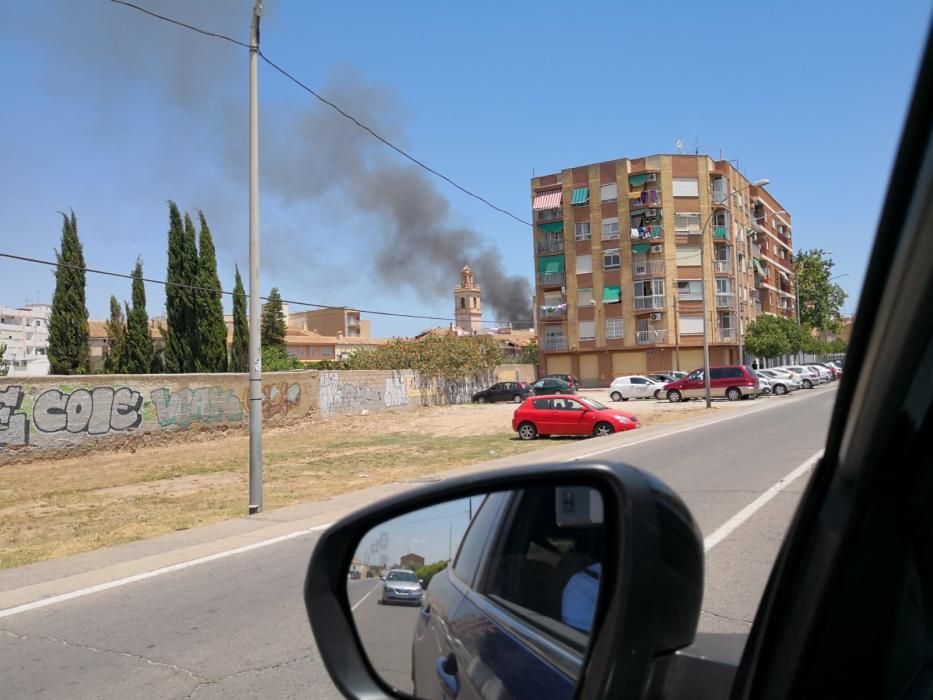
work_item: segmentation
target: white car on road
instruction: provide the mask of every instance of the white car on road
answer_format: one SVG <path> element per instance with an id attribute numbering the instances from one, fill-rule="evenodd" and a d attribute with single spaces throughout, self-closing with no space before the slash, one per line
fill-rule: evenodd
<path id="1" fill-rule="evenodd" d="M 619 377 L 614 379 L 609 388 L 611 401 L 626 401 L 632 398 L 652 398 L 659 399 L 663 397 L 663 384 L 642 375 L 633 375 L 629 376 Z"/>

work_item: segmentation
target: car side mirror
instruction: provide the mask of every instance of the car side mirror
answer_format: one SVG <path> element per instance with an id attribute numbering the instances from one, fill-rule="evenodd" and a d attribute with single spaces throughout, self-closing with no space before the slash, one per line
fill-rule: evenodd
<path id="1" fill-rule="evenodd" d="M 626 465 L 578 464 L 537 465 L 451 479 L 396 496 L 358 511 L 325 530 L 312 553 L 305 582 L 305 603 L 315 641 L 327 671 L 345 697 L 436 695 L 466 683 L 502 688 L 502 658 L 524 653 L 530 658 L 540 658 L 534 638 L 555 639 L 565 660 L 535 680 L 539 683 L 559 683 L 576 697 L 640 697 L 650 681 L 653 687 L 669 671 L 674 653 L 694 641 L 703 593 L 703 544 L 699 530 L 682 500 L 657 478 Z M 375 586 L 366 579 L 347 580 L 350 565 L 387 567 L 412 553 L 425 562 L 418 589 L 400 585 Z M 450 619 L 462 604 L 471 603 L 471 619 Z M 497 642 L 476 635 L 498 628 Z M 497 646 L 503 639 L 517 646 L 506 650 Z M 461 539 L 463 563 L 456 557 Z M 516 536 L 528 545 L 517 549 Z"/>

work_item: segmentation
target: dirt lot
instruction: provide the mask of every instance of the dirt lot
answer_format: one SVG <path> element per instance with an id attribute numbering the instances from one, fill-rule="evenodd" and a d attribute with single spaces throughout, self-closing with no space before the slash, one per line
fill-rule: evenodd
<path id="1" fill-rule="evenodd" d="M 175 442 L 166 445 L 123 447 L 114 450 L 0 467 L 0 568 L 7 568 L 228 519 L 244 514 L 247 489 L 247 437 L 244 428 L 220 433 L 173 433 Z M 269 510 L 301 502 L 317 500 L 374 484 L 409 480 L 435 472 L 547 447 L 550 440 L 517 441 L 510 426 L 513 404 L 449 406 L 355 416 L 329 420 L 313 419 L 299 424 L 267 431 L 264 437 L 265 507 Z M 634 412 L 646 426 L 694 415 L 703 410 L 702 402 L 674 404 L 651 401 L 633 401 L 610 405 Z M 607 391 L 585 391 L 586 395 L 608 403 Z M 718 404 L 717 410 L 730 410 L 742 404 Z"/>

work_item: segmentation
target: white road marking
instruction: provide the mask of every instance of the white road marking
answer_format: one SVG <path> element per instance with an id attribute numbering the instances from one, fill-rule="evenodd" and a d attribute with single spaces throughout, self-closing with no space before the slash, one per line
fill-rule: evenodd
<path id="1" fill-rule="evenodd" d="M 378 584 L 375 586 L 358 601 L 351 607 L 351 612 L 355 611 L 373 592 L 379 588 Z"/>
<path id="2" fill-rule="evenodd" d="M 797 479 L 811 470 L 823 455 L 824 450 L 821 449 L 784 477 L 770 487 L 744 508 L 737 513 L 712 533 L 704 539 L 704 551 L 707 552 L 720 543 L 770 501 Z"/>
<path id="3" fill-rule="evenodd" d="M 196 566 L 265 547 L 327 529 L 334 523 L 328 523 L 220 552 L 164 567 L 65 593 L 9 608 L 0 611 L 0 619 L 50 606 L 96 593 L 123 586 L 140 581 L 179 571 Z"/>
<path id="4" fill-rule="evenodd" d="M 660 433 L 652 436 L 629 442 L 621 442 L 613 446 L 563 460 L 568 463 L 585 459 L 601 454 L 621 449 L 691 431 L 739 418 L 780 406 L 780 403 L 769 403 L 758 408 L 744 411 L 736 411 L 733 415 L 729 415 L 716 419 L 694 425 Z"/>

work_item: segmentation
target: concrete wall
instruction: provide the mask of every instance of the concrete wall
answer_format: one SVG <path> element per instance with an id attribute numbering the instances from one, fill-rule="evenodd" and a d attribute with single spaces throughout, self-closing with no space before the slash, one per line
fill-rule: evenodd
<path id="1" fill-rule="evenodd" d="M 187 375 L 97 375 L 86 377 L 0 378 L 0 463 L 24 449 L 65 449 L 88 446 L 93 440 L 120 439 L 174 430 L 246 424 L 248 416 L 248 379 L 246 374 L 195 374 Z M 492 373 L 452 380 L 429 380 L 409 370 L 399 371 L 311 371 L 268 373 L 263 376 L 263 415 L 268 423 L 290 422 L 315 413 L 328 416 L 421 406 L 470 402 L 472 394 L 495 381 Z"/>
<path id="2" fill-rule="evenodd" d="M 511 381 L 534 382 L 537 377 L 536 367 L 531 364 L 501 364 L 495 369 L 496 381 Z"/>

